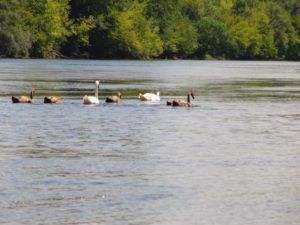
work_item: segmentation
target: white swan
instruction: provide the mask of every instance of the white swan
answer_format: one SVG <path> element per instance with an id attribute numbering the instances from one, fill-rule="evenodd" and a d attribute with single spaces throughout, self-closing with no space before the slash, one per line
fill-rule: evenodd
<path id="1" fill-rule="evenodd" d="M 99 104 L 98 93 L 99 86 L 100 82 L 98 80 L 94 82 L 96 83 L 95 93 L 95 96 L 89 96 L 85 95 L 83 98 L 83 104 Z"/>
<path id="2" fill-rule="evenodd" d="M 148 93 L 142 94 L 140 92 L 139 97 L 142 102 L 143 101 L 160 101 L 160 92 L 155 93 L 157 94 L 152 93 Z"/>

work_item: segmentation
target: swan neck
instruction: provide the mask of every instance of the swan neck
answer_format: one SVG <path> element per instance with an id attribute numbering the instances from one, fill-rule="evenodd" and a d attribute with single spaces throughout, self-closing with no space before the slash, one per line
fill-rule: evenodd
<path id="1" fill-rule="evenodd" d="M 187 97 L 187 102 L 190 103 L 190 94 L 188 94 Z"/>
<path id="2" fill-rule="evenodd" d="M 95 96 L 98 100 L 99 92 L 99 87 L 96 83 Z"/>
<path id="3" fill-rule="evenodd" d="M 30 95 L 30 99 L 33 99 L 34 95 L 33 91 L 31 91 Z"/>

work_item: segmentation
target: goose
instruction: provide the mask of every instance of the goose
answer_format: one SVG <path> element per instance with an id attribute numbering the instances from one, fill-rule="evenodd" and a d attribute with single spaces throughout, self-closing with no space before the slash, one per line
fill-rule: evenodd
<path id="1" fill-rule="evenodd" d="M 189 93 L 188 91 L 187 97 L 187 101 L 180 99 L 174 99 L 171 101 L 167 101 L 167 105 L 170 106 L 175 106 L 190 107 L 192 106 L 191 101 L 191 96 L 194 100 L 194 95 L 192 91 L 190 91 Z"/>
<path id="2" fill-rule="evenodd" d="M 139 99 L 142 101 L 160 101 L 160 92 L 155 93 L 157 94 L 151 93 L 147 93 L 143 94 L 139 93 Z"/>
<path id="3" fill-rule="evenodd" d="M 18 97 L 12 96 L 12 102 L 15 103 L 31 103 L 33 102 L 33 98 L 35 93 L 35 89 L 33 87 L 30 94 L 30 96 L 20 96 Z"/>
<path id="4" fill-rule="evenodd" d="M 85 95 L 83 98 L 83 104 L 99 104 L 98 93 L 99 86 L 100 82 L 98 80 L 96 81 L 95 82 L 96 86 L 95 91 L 95 96 L 89 96 Z"/>
<path id="5" fill-rule="evenodd" d="M 57 104 L 63 103 L 63 99 L 61 97 L 53 96 L 45 96 L 44 99 L 44 103 L 48 103 Z"/>
<path id="6" fill-rule="evenodd" d="M 117 93 L 119 94 L 112 96 L 108 96 L 106 99 L 106 103 L 120 103 L 121 101 L 122 96 L 120 92 Z"/>

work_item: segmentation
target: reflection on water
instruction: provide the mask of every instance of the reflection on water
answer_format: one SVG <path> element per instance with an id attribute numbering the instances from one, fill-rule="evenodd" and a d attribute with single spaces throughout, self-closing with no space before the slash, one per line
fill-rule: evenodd
<path id="1" fill-rule="evenodd" d="M 144 61 L 18 60 L 0 60 L 0 224 L 219 224 L 296 225 L 300 223 L 299 177 L 300 145 L 299 63 L 285 62 L 160 61 Z M 193 108 L 174 108 L 165 106 L 165 101 L 174 97 L 183 98 L 191 88 L 196 95 Z M 94 106 L 83 105 L 80 100 L 84 94 L 93 94 L 95 79 L 101 80 L 100 90 L 101 104 Z M 28 94 L 33 85 L 38 90 L 34 104 L 11 104 L 10 95 Z M 149 104 L 138 101 L 138 92 L 161 91 L 162 103 Z M 104 104 L 104 98 L 121 90 L 126 99 L 120 104 Z M 59 105 L 46 105 L 42 104 L 44 95 L 61 95 L 66 103 Z"/>

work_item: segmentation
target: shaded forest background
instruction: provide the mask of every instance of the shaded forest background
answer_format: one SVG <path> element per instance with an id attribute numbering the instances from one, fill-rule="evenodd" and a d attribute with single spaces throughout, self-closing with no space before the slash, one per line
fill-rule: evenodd
<path id="1" fill-rule="evenodd" d="M 300 60 L 300 0 L 138 0 L 0 0 L 0 57 L 23 58 L 31 57 L 36 58 L 119 58 L 138 59 L 161 58 L 224 59 L 293 60 Z"/>

